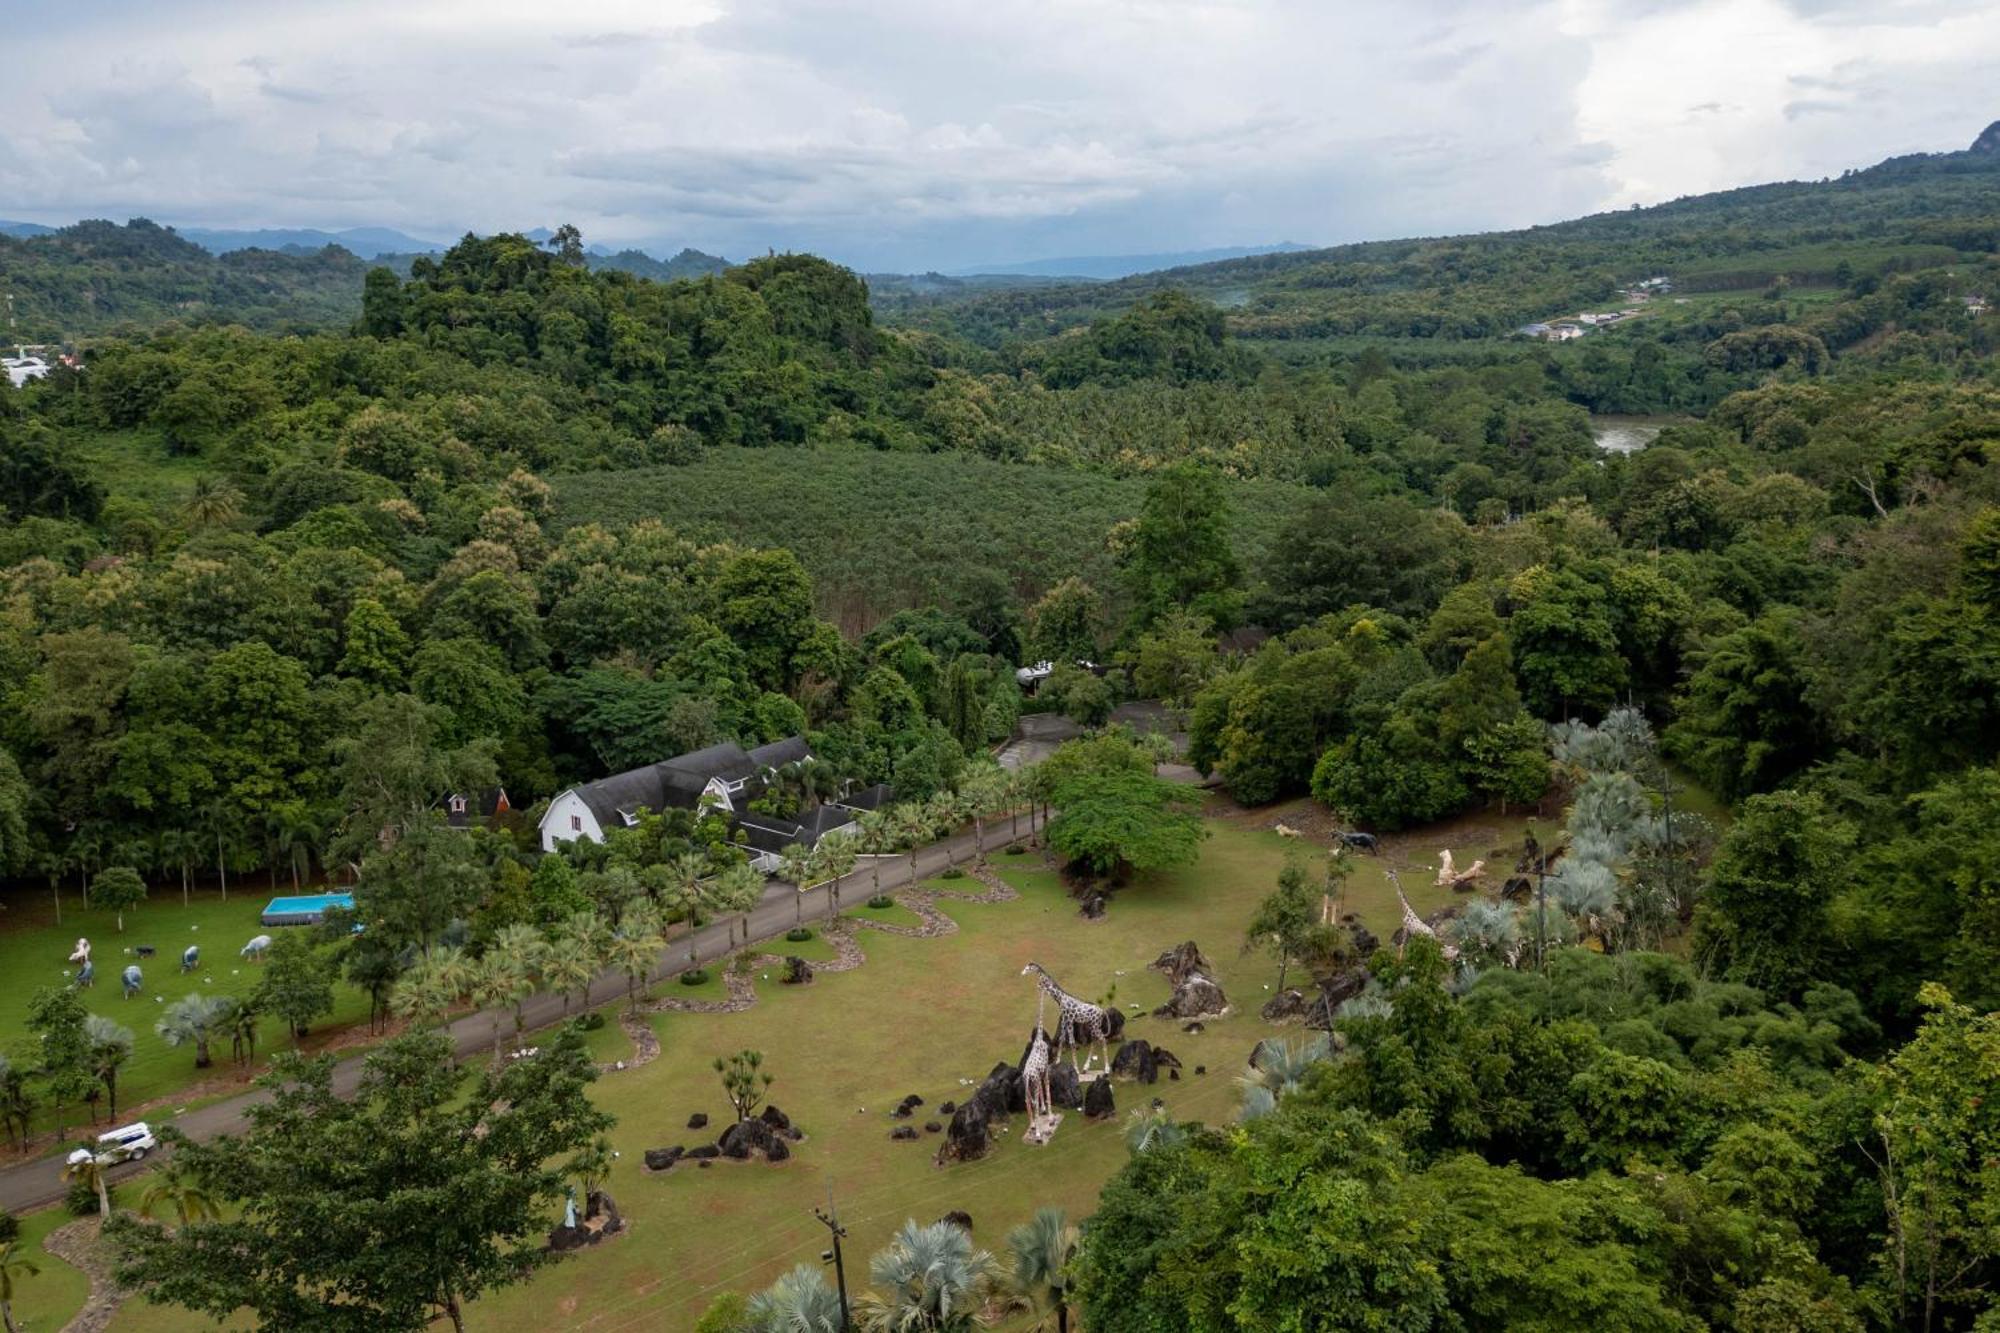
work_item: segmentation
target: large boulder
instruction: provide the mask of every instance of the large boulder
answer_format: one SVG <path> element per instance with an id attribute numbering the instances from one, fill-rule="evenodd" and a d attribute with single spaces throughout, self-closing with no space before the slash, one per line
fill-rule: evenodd
<path id="1" fill-rule="evenodd" d="M 802 1139 L 803 1135 L 793 1124 L 787 1115 L 773 1103 L 764 1106 L 758 1118 L 763 1123 L 769 1126 L 778 1135 L 796 1141 Z"/>
<path id="2" fill-rule="evenodd" d="M 1261 1008 L 1261 1016 L 1268 1022 L 1282 1022 L 1304 1018 L 1308 1006 L 1304 993 L 1295 988 L 1288 988 L 1274 994 Z"/>
<path id="3" fill-rule="evenodd" d="M 893 1140 L 900 1141 L 915 1141 L 920 1137 L 918 1132 L 914 1127 L 906 1125 L 900 1125 L 891 1130 L 889 1137 Z"/>
<path id="4" fill-rule="evenodd" d="M 940 1165 L 955 1162 L 972 1161 L 984 1156 L 991 1146 L 991 1126 L 986 1102 L 978 1095 L 959 1105 L 946 1129 L 945 1138 L 938 1151 L 936 1160 Z"/>
<path id="5" fill-rule="evenodd" d="M 1212 976 L 1214 970 L 1193 940 L 1188 941 L 1159 955 L 1150 966 L 1154 970 L 1163 971 L 1172 986 L 1178 989 L 1188 977 L 1194 975 Z"/>
<path id="6" fill-rule="evenodd" d="M 787 956 L 785 960 L 785 970 L 781 978 L 781 984 L 794 985 L 811 983 L 814 975 L 812 967 L 805 959 L 797 956 Z"/>
<path id="7" fill-rule="evenodd" d="M 653 1171 L 662 1171 L 670 1169 L 683 1155 L 685 1150 L 681 1145 L 676 1146 L 644 1150 L 643 1163 L 646 1169 Z"/>
<path id="8" fill-rule="evenodd" d="M 1221 1015 L 1229 1008 L 1223 989 L 1208 975 L 1196 972 L 1188 974 L 1178 983 L 1170 1000 L 1154 1011 L 1154 1016 L 1184 1019 Z"/>
<path id="9" fill-rule="evenodd" d="M 709 1123 L 709 1116 L 705 1113 L 698 1112 L 691 1115 L 687 1122 L 687 1129 L 699 1129 L 706 1128 Z"/>
<path id="10" fill-rule="evenodd" d="M 718 1140 L 717 1147 L 722 1156 L 735 1160 L 746 1160 L 755 1155 L 763 1155 L 769 1160 L 782 1160 L 789 1155 L 789 1148 L 784 1143 L 778 1131 L 769 1123 L 761 1119 L 750 1119 L 737 1122 L 725 1130 Z"/>
<path id="11" fill-rule="evenodd" d="M 1081 1080 L 1074 1066 L 1065 1060 L 1051 1065 L 1049 1081 L 1051 1104 L 1058 1107 L 1076 1108 L 1081 1106 L 1084 1094 Z"/>
<path id="12" fill-rule="evenodd" d="M 949 1223 L 958 1227 L 969 1234 L 973 1232 L 973 1221 L 969 1214 L 961 1210 L 951 1210 L 937 1220 L 941 1223 Z"/>
<path id="13" fill-rule="evenodd" d="M 1143 1039 L 1123 1043 L 1112 1059 L 1111 1072 L 1115 1076 L 1131 1078 L 1146 1084 L 1156 1083 L 1158 1076 L 1158 1069 L 1151 1044 Z"/>
<path id="14" fill-rule="evenodd" d="M 1001 1063 L 996 1065 L 969 1100 L 983 1104 L 988 1118 L 997 1120 L 1026 1110 L 1025 1092 L 1018 1066 Z"/>
<path id="15" fill-rule="evenodd" d="M 1112 1008 L 1107 1011 L 1107 1039 L 1113 1043 L 1121 1040 L 1125 1025 L 1126 1017 L 1122 1009 Z"/>
<path id="16" fill-rule="evenodd" d="M 1103 1119 L 1116 1115 L 1116 1108 L 1110 1080 L 1101 1076 L 1087 1085 L 1082 1108 L 1086 1117 L 1093 1119 Z"/>

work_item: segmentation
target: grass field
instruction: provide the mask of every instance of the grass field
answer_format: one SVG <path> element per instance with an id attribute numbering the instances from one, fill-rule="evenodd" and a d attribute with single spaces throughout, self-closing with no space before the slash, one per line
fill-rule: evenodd
<path id="1" fill-rule="evenodd" d="M 32 1038 L 24 1025 L 29 999 L 36 987 L 64 984 L 72 968 L 66 961 L 78 936 L 91 940 L 97 983 L 83 993 L 88 1010 L 127 1026 L 134 1034 L 134 1052 L 119 1076 L 120 1120 L 146 1101 L 178 1093 L 206 1096 L 231 1089 L 248 1076 L 230 1064 L 227 1039 L 210 1050 L 216 1062 L 209 1070 L 196 1070 L 192 1047 L 169 1048 L 154 1027 L 166 1005 L 193 991 L 245 995 L 255 988 L 261 974 L 257 965 L 239 960 L 238 951 L 247 940 L 265 931 L 258 916 L 271 895 L 261 888 L 235 888 L 225 903 L 215 889 L 198 892 L 184 909 L 178 891 L 156 886 L 149 900 L 125 914 L 125 931 L 120 935 L 111 912 L 84 909 L 74 892 L 65 893 L 60 925 L 48 893 L 14 895 L 7 900 L 0 936 L 0 1048 L 23 1065 L 30 1063 Z M 366 1019 L 368 1001 L 362 992 L 339 983 L 334 1014 L 317 1024 L 305 1044 L 309 1050 L 337 1036 L 342 1027 Z M 281 1020 L 266 1017 L 258 1034 L 259 1055 L 290 1043 Z M 135 961 L 145 974 L 142 994 L 124 999 L 119 974 Z M 178 958 L 190 943 L 201 946 L 201 968 L 182 976 Z M 143 944 L 154 947 L 155 957 L 140 960 L 129 951 Z M 66 1113 L 72 1126 L 84 1117 L 80 1107 Z M 38 1123 L 45 1129 L 51 1121 L 45 1110 Z M 147 1112 L 152 1119 L 169 1119 L 165 1113 Z"/>
<path id="2" fill-rule="evenodd" d="M 809 1211 L 832 1191 L 849 1231 L 850 1280 L 864 1283 L 867 1259 L 907 1217 L 928 1221 L 956 1208 L 972 1215 L 980 1245 L 1000 1247 L 1006 1230 L 1049 1202 L 1086 1217 L 1104 1180 L 1125 1160 L 1122 1115 L 1159 1096 L 1179 1117 L 1218 1123 L 1235 1114 L 1235 1077 L 1256 1042 L 1275 1031 L 1256 1016 L 1277 969 L 1268 957 L 1240 953 L 1244 920 L 1298 845 L 1258 827 L 1272 812 L 1215 817 L 1199 865 L 1120 892 L 1105 920 L 1087 924 L 1037 855 L 994 857 L 993 866 L 1024 895 L 1019 901 L 991 904 L 941 900 L 961 931 L 935 940 L 861 931 L 866 965 L 795 989 L 759 980 L 757 1006 L 736 1015 L 651 1014 L 664 1053 L 655 1063 L 602 1078 L 593 1095 L 620 1120 L 612 1138 L 622 1155 L 610 1185 L 630 1226 L 627 1234 L 553 1268 L 528 1285 L 481 1301 L 468 1322 L 487 1331 L 685 1329 L 721 1291 L 759 1287 L 796 1262 L 815 1262 L 826 1238 Z M 1187 1066 L 1180 1081 L 1116 1086 L 1121 1122 L 1092 1124 L 1071 1112 L 1048 1148 L 1031 1148 L 1010 1135 L 983 1161 L 941 1169 L 932 1164 L 939 1136 L 893 1143 L 888 1110 L 908 1092 L 925 1097 L 918 1125 L 1000 1061 L 1017 1059 L 1036 1016 L 1036 989 L 1020 970 L 1033 959 L 1083 996 L 1114 998 L 1128 1012 L 1127 1034 L 1168 1046 Z M 698 1110 L 718 1120 L 727 1109 L 709 1062 L 744 1046 L 761 1050 L 777 1080 L 771 1096 L 808 1133 L 793 1161 L 780 1167 L 728 1164 L 649 1175 L 640 1168 L 644 1148 L 704 1140 L 684 1124 Z M 1202 945 L 1237 1008 L 1196 1035 L 1148 1012 L 1168 997 L 1166 980 L 1146 967 L 1162 950 L 1189 938 Z M 1347 904 L 1385 940 L 1399 918 L 1384 870 L 1402 855 L 1394 848 L 1385 859 L 1360 858 Z M 1463 862 L 1488 854 L 1498 829 L 1490 818 L 1426 833 L 1424 855 L 1442 835 Z M 209 1327 L 185 1313 L 131 1304 L 111 1327 L 148 1333 Z M 1420 912 L 1442 904 L 1413 840 L 1403 880 Z M 629 1057 L 629 1041 L 611 1022 L 590 1036 L 598 1059 Z M 669 980 L 656 994 L 719 997 L 718 979 L 690 991 Z M 797 946 L 775 941 L 770 950 L 824 957 L 823 938 Z M 931 886 L 976 892 L 967 878 Z"/>

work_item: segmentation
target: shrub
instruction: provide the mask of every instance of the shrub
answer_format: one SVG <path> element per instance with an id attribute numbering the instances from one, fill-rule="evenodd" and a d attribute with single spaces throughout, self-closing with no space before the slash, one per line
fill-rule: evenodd
<path id="1" fill-rule="evenodd" d="M 1028 848 L 1021 844 L 1013 844 L 1004 849 L 1004 854 L 1010 856 L 1020 856 L 1026 854 Z"/>
<path id="2" fill-rule="evenodd" d="M 812 930 L 801 926 L 793 928 L 787 932 L 785 937 L 788 942 L 803 942 L 813 940 L 814 934 Z"/>
<path id="3" fill-rule="evenodd" d="M 950 866 L 938 874 L 938 878 L 946 880 L 964 879 L 965 872 L 957 866 Z"/>
<path id="4" fill-rule="evenodd" d="M 580 1017 L 577 1021 L 580 1029 L 586 1031 L 595 1031 L 601 1029 L 605 1022 L 604 1015 L 597 1011 L 592 1011 Z"/>
<path id="5" fill-rule="evenodd" d="M 679 976 L 680 984 L 691 987 L 703 984 L 708 980 L 708 972 L 702 968 L 695 968 L 682 972 Z"/>
<path id="6" fill-rule="evenodd" d="M 85 1181 L 77 1180 L 69 1186 L 64 1198 L 64 1207 L 72 1216 L 83 1217 L 97 1214 L 99 1210 L 99 1200 L 95 1189 Z"/>
<path id="7" fill-rule="evenodd" d="M 889 895 L 883 894 L 869 898 L 866 905 L 872 909 L 881 910 L 891 908 L 894 904 L 894 899 Z"/>

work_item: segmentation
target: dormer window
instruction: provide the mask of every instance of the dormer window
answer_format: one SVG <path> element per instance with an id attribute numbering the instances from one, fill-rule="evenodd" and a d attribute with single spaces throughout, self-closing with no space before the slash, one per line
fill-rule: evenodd
<path id="1" fill-rule="evenodd" d="M 449 799 L 449 809 L 452 814 L 465 814 L 467 809 L 467 801 L 463 796 L 454 794 Z"/>

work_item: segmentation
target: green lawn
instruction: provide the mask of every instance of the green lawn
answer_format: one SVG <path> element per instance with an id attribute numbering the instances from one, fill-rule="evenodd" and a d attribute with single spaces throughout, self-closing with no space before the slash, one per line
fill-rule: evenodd
<path id="1" fill-rule="evenodd" d="M 267 932 L 258 919 L 271 894 L 263 886 L 233 888 L 226 904 L 214 888 L 196 893 L 184 909 L 178 890 L 155 886 L 150 900 L 125 915 L 125 931 L 120 935 L 111 912 L 84 909 L 74 891 L 65 891 L 60 925 L 47 892 L 12 895 L 0 920 L 0 974 L 8 978 L 0 993 L 0 1048 L 23 1064 L 31 1062 L 32 1037 L 24 1026 L 29 999 L 36 987 L 62 984 L 73 969 L 66 961 L 79 935 L 92 941 L 97 984 L 83 993 L 89 1010 L 123 1024 L 134 1033 L 134 1053 L 119 1077 L 120 1119 L 146 1101 L 179 1093 L 205 1097 L 231 1089 L 248 1075 L 230 1064 L 227 1039 L 211 1050 L 216 1062 L 209 1070 L 196 1070 L 192 1047 L 170 1048 L 154 1029 L 167 1004 L 193 991 L 246 995 L 259 982 L 260 967 L 240 960 L 238 951 L 252 936 Z M 309 1049 L 337 1035 L 341 1028 L 367 1018 L 365 994 L 342 983 L 336 986 L 336 1009 L 305 1042 Z M 259 1055 L 290 1043 L 281 1020 L 267 1018 L 259 1029 Z M 119 974 L 135 961 L 145 974 L 142 994 L 124 999 Z M 182 976 L 178 959 L 189 943 L 201 946 L 201 967 Z M 166 1120 L 186 1102 L 146 1112 L 151 1120 Z M 142 944 L 154 947 L 155 957 L 141 960 L 129 951 Z M 67 1117 L 73 1126 L 84 1113 L 72 1108 Z"/>
<path id="2" fill-rule="evenodd" d="M 35 1276 L 16 1279 L 13 1313 L 16 1324 L 28 1333 L 60 1329 L 79 1311 L 89 1294 L 89 1279 L 80 1271 L 43 1250 L 43 1240 L 55 1229 L 73 1220 L 65 1210 L 53 1208 L 22 1218 L 19 1251 L 38 1265 L 39 1271 Z M 129 1185 L 118 1196 L 119 1204 L 137 1200 L 137 1190 Z"/>

